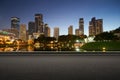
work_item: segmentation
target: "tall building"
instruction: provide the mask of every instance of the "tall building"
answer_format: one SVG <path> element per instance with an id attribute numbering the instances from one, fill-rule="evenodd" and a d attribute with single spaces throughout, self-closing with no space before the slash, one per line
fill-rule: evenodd
<path id="1" fill-rule="evenodd" d="M 103 32 L 103 20 L 101 19 L 97 19 L 97 21 L 95 17 L 93 17 L 89 23 L 89 36 L 93 36 L 99 34 Z"/>
<path id="2" fill-rule="evenodd" d="M 43 33 L 43 25 L 44 27 L 43 19 L 43 15 L 41 14 L 35 14 L 35 32 Z"/>
<path id="3" fill-rule="evenodd" d="M 84 20 L 85 19 L 81 18 L 79 20 L 79 30 L 81 31 L 80 35 L 84 35 Z"/>
<path id="4" fill-rule="evenodd" d="M 17 29 L 19 32 L 20 23 L 20 19 L 17 17 L 11 17 L 11 28 L 13 29 Z"/>
<path id="5" fill-rule="evenodd" d="M 76 36 L 80 36 L 80 30 L 79 29 L 75 29 L 75 34 Z"/>
<path id="6" fill-rule="evenodd" d="M 45 37 L 50 37 L 50 28 L 47 23 L 46 25 L 45 23 L 44 28 L 44 33 Z"/>
<path id="7" fill-rule="evenodd" d="M 27 35 L 26 30 L 26 25 L 25 24 L 21 24 L 20 27 L 20 31 L 19 38 L 22 40 L 26 41 L 27 37 L 25 36 Z"/>
<path id="8" fill-rule="evenodd" d="M 30 21 L 28 24 L 28 33 L 29 35 L 33 35 L 34 32 L 35 34 L 35 22 Z"/>
<path id="9" fill-rule="evenodd" d="M 54 36 L 58 41 L 59 33 L 59 27 L 55 27 L 54 30 Z"/>
<path id="10" fill-rule="evenodd" d="M 73 26 L 71 24 L 68 28 L 68 35 L 73 35 Z"/>

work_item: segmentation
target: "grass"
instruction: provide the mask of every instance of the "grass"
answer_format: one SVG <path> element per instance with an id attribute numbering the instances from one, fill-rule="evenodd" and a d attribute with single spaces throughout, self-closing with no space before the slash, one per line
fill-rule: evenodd
<path id="1" fill-rule="evenodd" d="M 112 42 L 95 42 L 87 43 L 80 48 L 88 51 L 102 51 L 104 47 L 106 50 L 107 51 L 120 51 L 120 41 L 114 41 L 116 42 L 110 41 Z"/>

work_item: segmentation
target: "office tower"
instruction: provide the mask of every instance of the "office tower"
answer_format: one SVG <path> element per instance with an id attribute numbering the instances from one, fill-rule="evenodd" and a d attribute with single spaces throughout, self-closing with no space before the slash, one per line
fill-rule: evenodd
<path id="1" fill-rule="evenodd" d="M 47 23 L 46 25 L 45 23 L 44 28 L 44 33 L 45 37 L 50 37 L 50 29 Z"/>
<path id="2" fill-rule="evenodd" d="M 97 21 L 96 34 L 99 34 L 103 32 L 103 19 L 98 19 Z"/>
<path id="3" fill-rule="evenodd" d="M 68 28 L 68 35 L 73 35 L 73 26 L 71 24 Z"/>
<path id="4" fill-rule="evenodd" d="M 35 31 L 35 22 L 30 21 L 28 24 L 28 33 L 29 35 L 33 35 L 33 34 Z"/>
<path id="5" fill-rule="evenodd" d="M 89 36 L 93 36 L 99 34 L 103 32 L 103 20 L 101 19 L 97 19 L 97 21 L 95 17 L 93 17 L 89 23 Z"/>
<path id="6" fill-rule="evenodd" d="M 21 24 L 20 27 L 20 31 L 19 38 L 24 41 L 26 41 L 26 34 L 27 36 L 26 29 L 26 25 L 25 24 Z"/>
<path id="7" fill-rule="evenodd" d="M 59 29 L 60 28 L 56 27 L 54 29 L 54 36 L 58 41 L 59 33 Z"/>
<path id="8" fill-rule="evenodd" d="M 19 28 L 20 20 L 18 17 L 11 17 L 11 28 L 13 29 L 17 29 L 19 32 Z"/>
<path id="9" fill-rule="evenodd" d="M 43 15 L 41 14 L 35 14 L 35 32 L 43 33 L 43 25 L 44 27 L 43 19 Z"/>
<path id="10" fill-rule="evenodd" d="M 79 29 L 75 29 L 75 34 L 76 36 L 80 36 L 80 30 Z"/>
<path id="11" fill-rule="evenodd" d="M 85 19 L 81 18 L 79 20 L 79 30 L 81 31 L 80 35 L 84 35 L 84 20 Z"/>

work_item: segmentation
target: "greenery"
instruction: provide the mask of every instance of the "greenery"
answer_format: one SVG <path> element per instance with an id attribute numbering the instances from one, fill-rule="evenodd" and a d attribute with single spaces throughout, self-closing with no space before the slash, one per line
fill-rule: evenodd
<path id="1" fill-rule="evenodd" d="M 103 33 L 96 35 L 94 40 L 99 41 L 112 40 L 118 40 L 118 37 L 116 35 L 115 36 L 113 32 L 103 32 Z"/>
<path id="2" fill-rule="evenodd" d="M 53 37 L 45 37 L 44 35 L 40 35 L 42 36 L 38 37 L 38 39 L 35 39 L 34 42 L 47 43 L 51 41 L 55 41 L 56 39 Z"/>
<path id="3" fill-rule="evenodd" d="M 99 41 L 104 41 L 106 40 L 109 41 L 107 40 L 112 41 L 116 41 L 120 40 L 120 37 L 115 35 L 115 33 L 120 33 L 120 27 L 118 27 L 118 28 L 109 32 L 104 32 L 97 35 L 96 35 L 94 40 Z"/>
<path id="4" fill-rule="evenodd" d="M 118 27 L 118 28 L 112 31 L 114 33 L 120 33 L 120 27 Z"/>
<path id="5" fill-rule="evenodd" d="M 111 41 L 106 41 L 108 42 L 95 42 L 87 43 L 80 48 L 88 51 L 102 51 L 104 47 L 106 50 L 107 51 L 120 51 L 120 41 L 113 41 L 115 42 Z"/>

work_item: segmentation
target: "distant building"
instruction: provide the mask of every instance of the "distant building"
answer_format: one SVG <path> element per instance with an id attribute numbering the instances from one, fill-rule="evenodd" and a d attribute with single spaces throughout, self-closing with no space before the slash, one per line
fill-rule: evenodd
<path id="1" fill-rule="evenodd" d="M 68 28 L 68 35 L 73 35 L 73 26 L 71 24 Z"/>
<path id="2" fill-rule="evenodd" d="M 57 40 L 59 36 L 59 29 L 60 28 L 56 27 L 54 29 L 54 36 Z"/>
<path id="3" fill-rule="evenodd" d="M 28 33 L 29 35 L 33 35 L 34 32 L 35 34 L 35 22 L 30 21 L 28 24 Z"/>
<path id="4" fill-rule="evenodd" d="M 20 18 L 16 17 L 11 17 L 11 29 L 17 29 L 19 32 L 20 24 Z"/>
<path id="5" fill-rule="evenodd" d="M 91 36 L 91 37 L 84 38 L 85 43 L 94 42 L 95 42 L 94 37 L 95 39 L 95 36 Z"/>
<path id="6" fill-rule="evenodd" d="M 120 38 L 120 33 L 115 33 L 113 34 Z"/>
<path id="7" fill-rule="evenodd" d="M 25 24 L 21 24 L 20 27 L 20 32 L 19 37 L 21 40 L 26 41 L 27 37 L 26 36 L 27 32 L 26 34 L 26 25 Z"/>
<path id="8" fill-rule="evenodd" d="M 81 18 L 79 20 L 79 30 L 81 31 L 80 35 L 84 35 L 84 20 L 85 19 Z"/>
<path id="9" fill-rule="evenodd" d="M 50 28 L 47 23 L 46 25 L 45 23 L 44 28 L 44 33 L 45 37 L 50 37 Z"/>
<path id="10" fill-rule="evenodd" d="M 76 36 L 80 36 L 80 30 L 79 29 L 75 29 L 75 34 Z"/>
<path id="11" fill-rule="evenodd" d="M 99 34 L 103 32 L 103 20 L 101 19 L 97 19 L 97 21 L 95 17 L 93 17 L 89 23 L 89 36 L 93 36 Z"/>
<path id="12" fill-rule="evenodd" d="M 18 39 L 19 37 L 19 33 L 17 29 L 13 28 L 9 29 L 3 29 L 3 31 L 4 31 L 15 34 L 15 38 Z"/>
<path id="13" fill-rule="evenodd" d="M 33 33 L 33 38 L 36 39 L 40 36 L 40 33 Z"/>
<path id="14" fill-rule="evenodd" d="M 0 30 L 0 41 L 5 41 L 10 40 L 11 41 L 15 39 L 15 34 L 8 31 Z"/>
<path id="15" fill-rule="evenodd" d="M 43 15 L 41 14 L 35 14 L 35 32 L 43 33 L 43 25 L 44 27 L 43 19 Z"/>

